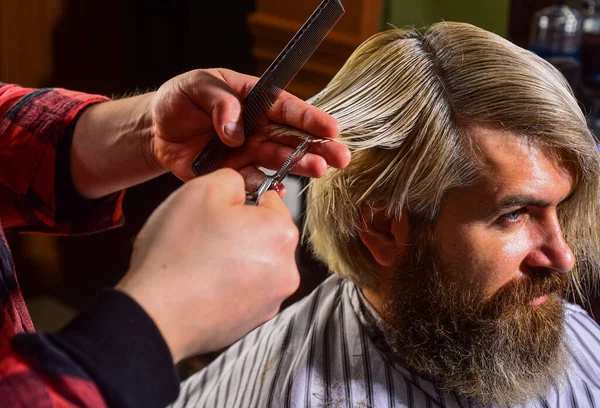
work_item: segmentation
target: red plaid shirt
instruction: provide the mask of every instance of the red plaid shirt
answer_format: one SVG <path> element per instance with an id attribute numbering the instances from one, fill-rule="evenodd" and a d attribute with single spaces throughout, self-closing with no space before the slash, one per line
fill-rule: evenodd
<path id="1" fill-rule="evenodd" d="M 75 322 L 63 337 L 35 333 L 15 275 L 13 262 L 2 228 L 63 234 L 88 233 L 115 227 L 123 222 L 121 207 L 123 194 L 116 194 L 101 200 L 97 200 L 83 210 L 60 218 L 56 190 L 59 182 L 56 161 L 59 140 L 84 108 L 108 98 L 58 89 L 42 89 L 36 90 L 0 83 L 0 214 L 2 226 L 0 226 L 0 407 L 102 407 L 115 404 L 103 393 L 93 374 L 94 363 L 86 365 L 86 354 L 94 354 L 95 340 L 89 333 L 94 331 L 94 326 L 86 327 L 86 321 Z M 78 331 L 85 333 L 84 347 L 71 347 Z M 113 308 L 121 309 L 136 307 L 125 303 L 133 301 L 121 298 Z M 148 320 L 138 307 L 130 321 Z M 110 339 L 109 354 L 120 347 L 119 340 Z M 102 330 L 119 331 L 107 323 L 99 331 L 100 337 L 107 337 Z M 154 342 L 152 346 L 165 354 L 162 350 Z M 106 308 L 99 307 L 100 316 Z M 127 356 L 134 351 L 122 351 Z M 112 297 L 126 296 L 112 293 Z M 78 360 L 78 353 L 85 355 Z"/>

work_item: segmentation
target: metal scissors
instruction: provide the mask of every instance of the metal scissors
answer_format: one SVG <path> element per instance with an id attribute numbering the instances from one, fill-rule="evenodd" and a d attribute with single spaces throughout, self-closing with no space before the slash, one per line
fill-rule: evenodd
<path id="1" fill-rule="evenodd" d="M 257 205 L 264 193 L 272 189 L 279 191 L 280 185 L 283 180 L 293 169 L 296 165 L 304 156 L 309 149 L 313 138 L 307 137 L 291 154 L 278 171 L 273 176 L 267 176 L 259 186 L 255 192 L 246 194 L 246 205 Z"/>

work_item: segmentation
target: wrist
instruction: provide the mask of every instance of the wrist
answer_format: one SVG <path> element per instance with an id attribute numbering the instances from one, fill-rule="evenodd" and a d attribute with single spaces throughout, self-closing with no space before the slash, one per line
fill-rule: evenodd
<path id="1" fill-rule="evenodd" d="M 153 121 L 154 104 L 156 96 L 156 91 L 139 96 L 139 111 L 137 114 L 138 120 L 136 126 L 134 139 L 139 141 L 141 151 L 146 163 L 149 172 L 154 172 L 160 175 L 167 171 L 157 158 L 155 147 L 155 135 Z"/>
<path id="2" fill-rule="evenodd" d="M 76 189 L 84 198 L 95 199 L 143 182 L 163 174 L 166 171 L 158 166 L 153 154 L 152 143 L 152 108 L 154 92 L 125 99 L 106 102 L 92 106 L 85 111 L 76 124 L 71 151 L 71 176 Z"/>

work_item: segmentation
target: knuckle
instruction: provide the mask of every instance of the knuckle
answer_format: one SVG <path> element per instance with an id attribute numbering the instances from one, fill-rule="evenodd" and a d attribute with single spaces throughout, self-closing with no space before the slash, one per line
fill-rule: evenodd
<path id="1" fill-rule="evenodd" d="M 292 221 L 293 220 L 289 219 L 288 222 L 287 234 L 286 234 L 289 239 L 290 245 L 291 243 L 294 247 L 298 244 L 299 238 L 299 231 L 297 227 Z"/>
<path id="2" fill-rule="evenodd" d="M 218 180 L 210 175 L 208 176 L 199 177 L 188 182 L 182 187 L 181 192 L 184 197 L 191 200 L 203 202 L 207 199 L 214 196 L 219 191 L 217 190 L 219 187 Z"/>
<path id="3" fill-rule="evenodd" d="M 236 171 L 230 168 L 224 168 L 216 171 L 205 176 L 198 177 L 196 187 L 194 187 L 196 192 L 195 197 L 208 201 L 212 199 L 222 199 L 244 191 L 245 183 L 243 176 Z"/>
<path id="4" fill-rule="evenodd" d="M 213 72 L 225 81 L 232 76 L 236 74 L 236 72 L 226 68 L 221 67 L 219 68 L 210 69 L 209 71 Z"/>
<path id="5" fill-rule="evenodd" d="M 290 247 L 293 249 L 295 248 L 299 240 L 299 233 L 298 229 L 294 223 L 289 219 L 281 220 L 278 230 L 278 234 L 277 238 L 283 247 Z"/>
<path id="6" fill-rule="evenodd" d="M 203 82 L 210 81 L 214 80 L 215 77 L 211 70 L 202 69 L 198 69 L 191 72 L 194 78 L 194 82 Z"/>
<path id="7" fill-rule="evenodd" d="M 203 196 L 204 195 L 209 195 L 214 189 L 216 185 L 213 178 L 209 177 L 198 177 L 185 184 L 183 188 L 183 192 L 187 194 L 191 194 Z"/>
<path id="8" fill-rule="evenodd" d="M 234 108 L 234 104 L 232 100 L 227 96 L 225 97 L 221 96 L 221 97 L 214 99 L 211 108 L 212 110 L 213 120 L 216 120 L 217 126 L 223 126 L 227 120 L 226 116 L 227 117 Z"/>
<path id="9" fill-rule="evenodd" d="M 250 92 L 254 85 L 253 83 L 247 82 L 242 85 L 242 86 L 240 94 L 242 97 L 246 97 Z"/>
<path id="10" fill-rule="evenodd" d="M 180 89 L 188 91 L 191 93 L 194 88 L 199 87 L 204 87 L 208 83 L 214 81 L 214 77 L 211 73 L 206 70 L 202 69 L 197 69 L 181 75 L 178 78 L 177 83 Z"/>
<path id="11" fill-rule="evenodd" d="M 280 115 L 282 119 L 286 122 L 290 121 L 289 120 L 290 108 L 290 102 L 288 98 L 281 103 L 280 108 Z"/>
<path id="12" fill-rule="evenodd" d="M 299 123 L 303 129 L 307 129 L 310 125 L 311 119 L 312 121 L 312 116 L 308 110 L 302 110 L 300 114 L 300 119 Z"/>

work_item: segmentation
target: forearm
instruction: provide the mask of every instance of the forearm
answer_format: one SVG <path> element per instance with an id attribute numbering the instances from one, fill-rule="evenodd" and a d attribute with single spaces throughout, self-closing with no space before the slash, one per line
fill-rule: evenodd
<path id="1" fill-rule="evenodd" d="M 151 106 L 155 92 L 125 99 L 101 103 L 90 107 L 82 114 L 75 128 L 71 153 L 71 173 L 74 186 L 83 197 L 90 199 L 98 198 L 154 178 L 166 172 L 156 164 L 151 155 L 151 139 L 152 135 Z"/>

